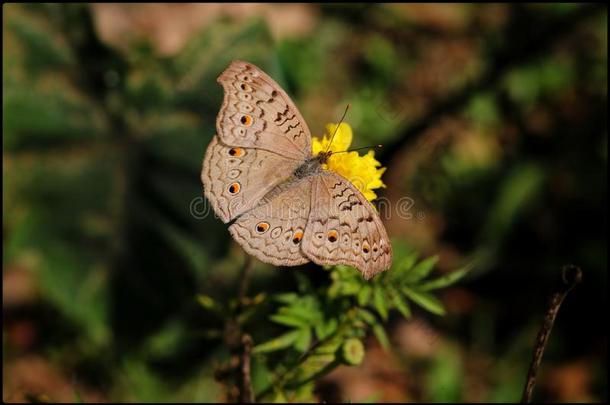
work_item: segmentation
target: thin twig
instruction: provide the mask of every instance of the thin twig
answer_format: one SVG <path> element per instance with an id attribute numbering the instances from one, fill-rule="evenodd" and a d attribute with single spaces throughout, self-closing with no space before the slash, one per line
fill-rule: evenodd
<path id="1" fill-rule="evenodd" d="M 555 292 L 551 297 L 549 306 L 543 323 L 537 337 L 532 361 L 529 370 L 521 401 L 523 403 L 531 403 L 533 390 L 535 386 L 537 373 L 556 317 L 560 308 L 562 302 L 575 285 L 581 282 L 582 278 L 582 271 L 577 267 L 573 265 L 565 265 L 562 271 L 561 280 Z"/>
<path id="2" fill-rule="evenodd" d="M 240 392 L 241 396 L 240 401 L 243 403 L 254 403 L 255 401 L 250 375 L 250 365 L 252 342 L 251 336 L 245 333 L 242 337 L 243 352 L 241 364 L 241 388 Z"/>

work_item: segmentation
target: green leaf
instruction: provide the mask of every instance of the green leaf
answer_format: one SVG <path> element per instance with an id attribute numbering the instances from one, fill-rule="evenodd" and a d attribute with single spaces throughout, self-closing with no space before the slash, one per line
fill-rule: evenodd
<path id="1" fill-rule="evenodd" d="M 428 275 L 438 261 L 438 256 L 432 256 L 418 263 L 412 270 L 408 272 L 403 281 L 407 283 L 413 283 L 418 281 L 422 279 Z"/>
<path id="2" fill-rule="evenodd" d="M 337 329 L 338 323 L 336 319 L 332 318 L 325 322 L 320 322 L 315 325 L 315 331 L 317 338 L 321 340 L 333 334 Z"/>
<path id="3" fill-rule="evenodd" d="M 365 309 L 359 308 L 357 314 L 360 319 L 361 319 L 366 323 L 372 326 L 378 323 L 377 319 L 373 313 Z"/>
<path id="4" fill-rule="evenodd" d="M 375 288 L 373 295 L 374 300 L 373 303 L 375 308 L 382 318 L 383 320 L 387 320 L 388 316 L 388 306 L 386 302 L 386 298 L 383 293 L 383 291 L 379 288 Z"/>
<path id="5" fill-rule="evenodd" d="M 268 341 L 260 344 L 254 347 L 252 351 L 254 354 L 270 352 L 279 350 L 284 349 L 291 346 L 299 337 L 301 330 L 296 330 L 284 334 L 278 337 Z"/>
<path id="6" fill-rule="evenodd" d="M 296 301 L 299 297 L 298 294 L 294 293 L 283 293 L 281 294 L 277 294 L 273 296 L 273 299 L 278 302 L 285 304 L 291 304 Z"/>
<path id="7" fill-rule="evenodd" d="M 357 298 L 358 304 L 361 306 L 367 306 L 370 301 L 371 294 L 373 290 L 371 286 L 370 285 L 366 285 L 362 287 L 358 293 Z"/>
<path id="8" fill-rule="evenodd" d="M 294 342 L 294 346 L 298 351 L 303 353 L 307 351 L 310 346 L 311 338 L 311 330 L 308 328 L 299 329 L 300 333 Z"/>
<path id="9" fill-rule="evenodd" d="M 452 272 L 444 276 L 426 282 L 419 285 L 418 288 L 421 291 L 428 291 L 446 287 L 451 285 L 455 283 L 464 277 L 471 269 L 470 267 L 457 270 Z"/>
<path id="10" fill-rule="evenodd" d="M 309 354 L 303 363 L 296 369 L 291 377 L 292 382 L 286 385 L 293 386 L 298 386 L 320 377 L 333 369 L 340 363 L 336 355 L 337 350 L 341 347 L 343 339 L 339 338 L 332 338 L 332 339 L 315 348 L 311 354 Z"/>
<path id="11" fill-rule="evenodd" d="M 218 303 L 211 297 L 207 295 L 201 294 L 197 294 L 197 300 L 200 305 L 206 309 L 216 314 L 220 315 L 224 315 L 224 310 L 222 306 Z"/>
<path id="12" fill-rule="evenodd" d="M 314 307 L 305 303 L 304 302 L 302 306 L 296 303 L 288 307 L 284 307 L 280 308 L 278 312 L 283 315 L 294 317 L 299 317 L 309 322 L 309 324 L 319 321 L 322 317 L 322 313 L 320 311 L 318 307 Z"/>
<path id="13" fill-rule="evenodd" d="M 445 314 L 445 310 L 442 304 L 436 297 L 431 294 L 427 292 L 419 291 L 405 286 L 401 289 L 407 297 L 420 306 L 428 311 L 441 316 Z"/>
<path id="14" fill-rule="evenodd" d="M 308 321 L 300 317 L 296 317 L 288 315 L 278 314 L 270 316 L 270 320 L 276 323 L 281 324 L 287 326 L 297 327 L 301 328 L 310 326 Z"/>
<path id="15" fill-rule="evenodd" d="M 376 325 L 372 325 L 372 330 L 383 349 L 385 350 L 389 349 L 390 345 L 390 343 L 386 333 L 382 325 L 380 324 L 374 324 Z"/>
<path id="16" fill-rule="evenodd" d="M 418 255 L 416 251 L 412 251 L 407 254 L 407 256 L 398 262 L 396 270 L 391 273 L 397 278 L 411 270 L 415 264 L 418 258 Z"/>
<path id="17" fill-rule="evenodd" d="M 400 292 L 393 287 L 389 286 L 391 293 L 392 302 L 395 308 L 407 319 L 411 317 L 411 311 L 406 301 Z"/>

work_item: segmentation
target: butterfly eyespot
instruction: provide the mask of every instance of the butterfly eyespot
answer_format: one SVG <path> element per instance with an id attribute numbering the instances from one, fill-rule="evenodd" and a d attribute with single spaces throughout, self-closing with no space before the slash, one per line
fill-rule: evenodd
<path id="1" fill-rule="evenodd" d="M 250 91 L 251 89 L 251 88 L 248 84 L 244 83 L 243 82 L 240 86 L 241 89 L 245 91 Z"/>
<path id="2" fill-rule="evenodd" d="M 271 237 L 275 239 L 275 238 L 279 237 L 282 231 L 282 228 L 280 227 L 275 227 L 271 232 Z"/>
<path id="3" fill-rule="evenodd" d="M 240 120 L 241 123 L 247 126 L 249 126 L 251 125 L 253 120 L 251 116 L 249 115 L 243 115 Z"/>
<path id="4" fill-rule="evenodd" d="M 241 188 L 239 183 L 235 182 L 229 186 L 228 190 L 230 194 L 235 194 L 239 193 L 240 189 Z"/>
<path id="5" fill-rule="evenodd" d="M 367 223 L 368 222 L 372 222 L 373 220 L 374 219 L 370 216 L 366 218 Z"/>
<path id="6" fill-rule="evenodd" d="M 230 156 L 234 156 L 237 157 L 242 156 L 243 152 L 244 151 L 240 148 L 231 148 L 228 153 L 229 153 Z"/>
<path id="7" fill-rule="evenodd" d="M 370 249 L 369 245 L 365 243 L 364 245 L 363 243 L 362 251 L 366 254 L 368 254 L 370 250 Z"/>
<path id="8" fill-rule="evenodd" d="M 293 237 L 292 241 L 294 244 L 298 244 L 301 240 L 303 235 L 302 232 L 296 232 Z"/>
<path id="9" fill-rule="evenodd" d="M 274 89 L 271 93 L 272 98 L 273 97 L 277 96 L 278 92 L 275 90 Z"/>
<path id="10" fill-rule="evenodd" d="M 242 75 L 242 80 L 246 82 L 249 82 L 250 81 L 250 77 L 248 75 L 244 75 L 243 77 Z"/>
<path id="11" fill-rule="evenodd" d="M 265 222 L 261 222 L 256 225 L 256 230 L 258 233 L 262 233 L 266 232 L 269 228 L 269 223 Z"/>
<path id="12" fill-rule="evenodd" d="M 332 230 L 328 232 L 327 237 L 329 242 L 333 243 L 337 241 L 338 234 L 337 233 L 335 230 Z"/>

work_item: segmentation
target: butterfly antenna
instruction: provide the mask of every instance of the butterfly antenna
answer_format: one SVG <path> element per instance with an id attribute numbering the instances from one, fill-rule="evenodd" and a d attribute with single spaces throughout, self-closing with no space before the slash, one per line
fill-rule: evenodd
<path id="1" fill-rule="evenodd" d="M 349 152 L 356 151 L 364 149 L 377 148 L 381 148 L 384 146 L 380 144 L 376 144 L 378 145 L 373 145 L 369 146 L 361 147 L 353 149 L 345 150 L 347 151 L 334 152 L 333 154 L 345 153 Z"/>
<path id="2" fill-rule="evenodd" d="M 331 137 L 326 150 L 325 153 L 328 153 L 329 150 L 333 140 L 340 126 L 340 125 L 343 121 L 350 107 L 350 104 L 347 104 L 347 105 L 344 112 Z"/>

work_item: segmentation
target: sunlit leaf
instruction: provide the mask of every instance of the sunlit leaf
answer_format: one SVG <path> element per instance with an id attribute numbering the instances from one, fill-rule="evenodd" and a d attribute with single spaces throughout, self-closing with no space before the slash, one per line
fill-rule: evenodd
<path id="1" fill-rule="evenodd" d="M 428 275 L 434 267 L 438 260 L 438 256 L 432 256 L 418 263 L 413 269 L 409 271 L 403 279 L 404 282 L 411 283 L 417 282 Z"/>
<path id="2" fill-rule="evenodd" d="M 308 327 L 310 322 L 300 317 L 295 317 L 287 315 L 277 314 L 269 317 L 272 321 L 283 325 L 297 327 Z"/>
<path id="3" fill-rule="evenodd" d="M 371 286 L 370 285 L 366 285 L 362 287 L 358 293 L 357 297 L 358 305 L 363 306 L 364 306 L 368 305 L 373 290 Z"/>
<path id="4" fill-rule="evenodd" d="M 300 333 L 296 339 L 295 340 L 294 345 L 295 349 L 296 349 L 301 352 L 304 352 L 309 348 L 311 340 L 311 330 L 308 328 L 302 328 L 304 329 L 300 329 Z"/>
<path id="5" fill-rule="evenodd" d="M 372 330 L 377 339 L 382 347 L 382 348 L 386 350 L 390 348 L 390 343 L 386 333 L 382 325 L 378 324 L 376 324 L 372 326 Z"/>
<path id="6" fill-rule="evenodd" d="M 258 345 L 253 348 L 252 351 L 254 354 L 270 352 L 280 350 L 289 347 L 299 338 L 300 330 L 296 330 L 294 331 L 288 332 L 278 337 L 265 342 Z"/>
<path id="7" fill-rule="evenodd" d="M 445 315 L 445 310 L 442 304 L 436 297 L 431 294 L 427 292 L 420 291 L 405 286 L 401 289 L 407 297 L 420 306 L 425 309 L 435 314 L 440 315 Z"/>
<path id="8" fill-rule="evenodd" d="M 410 318 L 412 314 L 407 302 L 403 297 L 401 293 L 393 287 L 389 287 L 389 291 L 391 291 L 391 296 L 392 302 L 395 308 L 406 318 Z"/>
<path id="9" fill-rule="evenodd" d="M 386 302 L 386 298 L 382 289 L 380 288 L 375 288 L 373 294 L 373 303 L 375 308 L 382 318 L 382 319 L 387 320 L 388 314 L 388 306 Z"/>
<path id="10" fill-rule="evenodd" d="M 455 283 L 464 277 L 470 270 L 470 268 L 464 268 L 450 273 L 446 275 L 423 283 L 418 286 L 418 290 L 423 291 L 428 291 L 446 287 L 451 285 Z"/>

